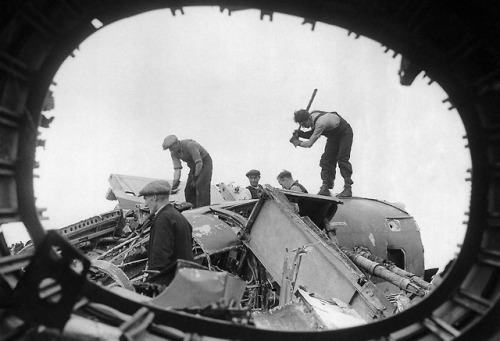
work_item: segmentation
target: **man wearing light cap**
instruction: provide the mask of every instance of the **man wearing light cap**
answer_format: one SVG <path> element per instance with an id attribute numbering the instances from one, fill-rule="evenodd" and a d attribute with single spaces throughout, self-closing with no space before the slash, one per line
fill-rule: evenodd
<path id="1" fill-rule="evenodd" d="M 139 193 L 139 196 L 143 196 L 146 204 L 149 209 L 151 214 L 154 214 L 154 221 L 150 233 L 148 252 L 149 256 L 148 263 L 148 270 L 154 270 L 161 271 L 170 265 L 178 259 L 184 259 L 190 261 L 194 260 L 192 249 L 192 226 L 188 221 L 170 202 L 169 197 L 171 189 L 169 182 L 164 180 L 154 180 L 146 185 Z"/>
<path id="2" fill-rule="evenodd" d="M 330 191 L 333 187 L 336 174 L 336 167 L 338 163 L 340 172 L 344 180 L 344 190 L 336 196 L 341 197 L 352 197 L 352 186 L 353 182 L 351 178 L 353 172 L 351 163 L 349 162 L 353 138 L 353 131 L 349 123 L 336 112 L 313 111 L 310 113 L 306 110 L 302 109 L 294 112 L 294 121 L 303 127 L 312 129 L 308 131 L 296 130 L 290 142 L 296 147 L 310 148 L 322 135 L 328 138 L 320 161 L 322 185 L 318 194 L 330 196 Z M 301 141 L 299 137 L 309 139 L 305 141 Z"/>
<path id="3" fill-rule="evenodd" d="M 210 204 L 210 192 L 212 173 L 212 160 L 208 152 L 197 142 L 191 139 L 180 140 L 174 135 L 169 135 L 164 140 L 162 146 L 164 150 L 170 149 L 172 161 L 174 168 L 174 177 L 172 189 L 173 194 L 177 191 L 180 183 L 181 171 L 182 167 L 181 160 L 187 163 L 190 170 L 188 177 L 186 186 L 184 190 L 186 201 L 191 203 L 195 208 L 208 205 Z"/>

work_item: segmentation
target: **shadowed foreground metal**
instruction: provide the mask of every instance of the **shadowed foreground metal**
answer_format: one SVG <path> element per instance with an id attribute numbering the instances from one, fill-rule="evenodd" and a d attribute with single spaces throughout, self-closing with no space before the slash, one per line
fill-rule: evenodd
<path id="1" fill-rule="evenodd" d="M 356 35 L 362 35 L 378 41 L 391 53 L 403 55 L 405 63 L 400 75 L 402 84 L 408 84 L 422 69 L 430 82 L 437 81 L 449 96 L 444 102 L 457 109 L 465 125 L 472 161 L 471 178 L 471 200 L 467 233 L 460 254 L 441 285 L 424 301 L 410 309 L 387 319 L 354 328 L 311 333 L 270 331 L 255 329 L 169 311 L 155 311 L 155 322 L 175 327 L 186 332 L 232 339 L 343 340 L 359 340 L 388 338 L 394 340 L 424 340 L 481 339 L 494 340 L 499 337 L 500 295 L 500 114 L 500 4 L 489 2 L 378 1 L 374 0 L 344 1 L 340 0 L 322 1 L 249 0 L 235 1 L 100 0 L 96 1 L 61 0 L 13 1 L 0 3 L 0 223 L 23 221 L 36 247 L 40 250 L 46 233 L 40 223 L 33 190 L 33 170 L 36 166 L 37 133 L 43 119 L 41 111 L 49 85 L 61 64 L 83 40 L 97 30 L 90 22 L 96 18 L 105 25 L 152 9 L 169 8 L 174 12 L 191 5 L 220 6 L 221 11 L 242 8 L 259 8 L 264 16 L 279 12 L 301 17 L 313 27 L 317 20 L 344 28 Z M 134 314 L 141 308 L 140 304 L 115 296 L 88 282 L 81 289 L 86 295 L 111 306 L 120 306 L 123 312 Z M 12 257 L 2 240 L 0 264 L 0 302 L 13 302 L 7 298 L 9 291 L 4 275 L 17 275 L 10 265 L 27 261 L 26 257 Z M 2 338 L 15 338 L 27 329 L 21 322 L 2 314 Z M 31 315 L 25 315 L 28 326 L 36 323 Z"/>

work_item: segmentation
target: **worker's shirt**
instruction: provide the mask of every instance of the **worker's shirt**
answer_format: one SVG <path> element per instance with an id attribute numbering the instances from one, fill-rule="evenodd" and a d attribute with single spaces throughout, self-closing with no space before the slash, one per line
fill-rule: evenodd
<path id="1" fill-rule="evenodd" d="M 252 200 L 253 199 L 257 199 L 261 197 L 263 190 L 262 184 L 261 186 L 260 184 L 255 187 L 250 185 L 245 188 L 250 192 Z"/>
<path id="2" fill-rule="evenodd" d="M 191 170 L 194 171 L 196 163 L 200 162 L 203 163 L 203 159 L 210 154 L 200 145 L 200 144 L 193 140 L 189 139 L 180 140 L 180 151 L 176 152 L 171 151 L 171 156 L 174 168 L 175 169 L 182 169 L 181 160 L 186 162 Z"/>
<path id="3" fill-rule="evenodd" d="M 303 143 L 304 147 L 305 145 L 310 143 L 309 147 L 313 145 L 325 131 L 332 130 L 338 127 L 340 123 L 340 116 L 332 112 L 322 115 L 320 111 L 311 113 L 312 121 L 314 122 L 313 133 L 309 140 Z M 317 119 L 318 115 L 321 115 L 321 116 Z"/>
<path id="4" fill-rule="evenodd" d="M 241 192 L 239 196 L 238 195 L 239 200 L 243 200 L 250 199 L 252 198 L 252 194 L 251 194 L 250 190 L 247 189 L 249 188 L 244 188 Z"/>

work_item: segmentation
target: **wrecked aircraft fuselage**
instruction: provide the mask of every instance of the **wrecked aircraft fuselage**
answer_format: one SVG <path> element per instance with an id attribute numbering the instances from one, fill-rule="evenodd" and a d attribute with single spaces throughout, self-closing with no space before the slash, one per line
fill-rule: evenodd
<path id="1" fill-rule="evenodd" d="M 159 273 L 152 274 L 146 269 L 149 234 L 152 222 L 134 190 L 150 179 L 121 176 L 117 179 L 110 177 L 111 188 L 106 197 L 118 200 L 117 210 L 66 227 L 58 231 L 90 259 L 87 276 L 106 290 L 110 290 L 124 299 L 164 309 L 171 309 L 213 318 L 224 319 L 259 328 L 283 330 L 316 330 L 348 327 L 388 317 L 406 308 L 426 295 L 432 286 L 422 280 L 424 270 L 422 246 L 418 226 L 409 214 L 396 205 L 372 199 L 328 197 L 280 190 L 267 185 L 260 199 L 229 201 L 195 209 L 177 202 L 173 204 L 183 213 L 193 226 L 193 247 L 195 262 L 180 261 Z"/>

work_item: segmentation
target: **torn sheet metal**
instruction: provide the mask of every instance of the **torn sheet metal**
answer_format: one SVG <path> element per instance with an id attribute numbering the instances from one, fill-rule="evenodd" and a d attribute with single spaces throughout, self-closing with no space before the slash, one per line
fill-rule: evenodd
<path id="1" fill-rule="evenodd" d="M 317 317 L 323 326 L 327 329 L 336 329 L 347 328 L 361 325 L 366 323 L 362 317 L 353 309 L 349 307 L 346 303 L 339 300 L 327 300 L 315 297 L 315 296 L 299 288 L 298 293 L 300 298 L 305 304 Z"/>
<path id="2" fill-rule="evenodd" d="M 330 197 L 285 190 L 279 190 L 279 192 L 284 194 L 290 203 L 296 204 L 299 207 L 299 216 L 308 216 L 313 221 L 315 225 L 321 229 L 327 229 L 329 222 L 335 214 L 339 206 L 342 206 L 343 202 L 336 197 Z"/>
<path id="3" fill-rule="evenodd" d="M 362 316 L 367 321 L 392 315 L 392 305 L 376 287 L 364 277 L 354 264 L 342 253 L 336 244 L 319 235 L 319 230 L 311 224 L 309 219 L 305 220 L 296 214 L 290 207 L 289 203 L 281 192 L 265 188 L 270 198 L 266 199 L 254 221 L 250 231 L 243 235 L 243 240 L 275 280 L 281 283 L 283 270 L 283 262 L 288 253 L 301 247 L 305 247 L 306 253 L 302 256 L 300 268 L 297 277 L 297 285 L 305 287 L 309 292 L 313 292 L 328 298 L 337 298 L 352 305 Z"/>
<path id="4" fill-rule="evenodd" d="M 207 270 L 188 268 L 179 268 L 173 280 L 164 292 L 151 300 L 151 303 L 165 308 L 169 307 L 179 309 L 185 308 L 202 307 L 222 301 L 227 305 L 239 305 L 246 285 L 245 281 L 227 272 L 215 272 Z"/>
<path id="5" fill-rule="evenodd" d="M 266 312 L 256 312 L 252 314 L 254 323 L 257 328 L 276 330 L 295 331 L 308 331 L 325 329 L 324 327 L 314 314 L 301 302 L 293 302 L 295 303 L 290 303 L 282 307 L 276 308 Z"/>
<path id="6" fill-rule="evenodd" d="M 186 216 L 193 227 L 193 237 L 203 250 L 206 253 L 210 255 L 233 249 L 242 245 L 241 241 L 237 237 L 236 232 L 225 222 L 219 219 L 218 215 L 210 212 L 203 214 L 197 214 L 189 212 Z"/>

